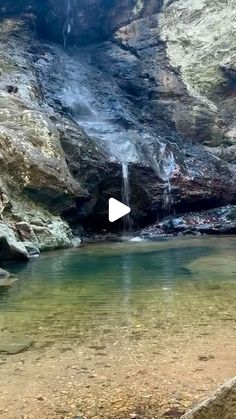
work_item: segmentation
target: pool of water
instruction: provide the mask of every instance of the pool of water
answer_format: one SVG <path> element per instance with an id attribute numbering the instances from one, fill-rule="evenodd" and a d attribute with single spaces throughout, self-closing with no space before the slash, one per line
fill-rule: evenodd
<path id="1" fill-rule="evenodd" d="M 198 330 L 202 325 L 211 327 L 223 321 L 236 322 L 236 262 L 235 257 L 236 237 L 204 237 L 200 238 L 173 239 L 159 242 L 143 242 L 137 243 L 129 242 L 102 244 L 93 244 L 77 249 L 42 254 L 40 258 L 32 260 L 27 264 L 6 265 L 19 279 L 11 288 L 0 291 L 0 328 L 2 332 L 19 333 L 31 336 L 38 343 L 74 340 L 89 341 L 95 337 L 109 336 L 109 339 L 125 336 L 130 339 L 137 335 L 140 327 L 145 332 L 153 331 L 163 333 L 169 338 L 173 335 L 184 334 L 187 329 Z"/>

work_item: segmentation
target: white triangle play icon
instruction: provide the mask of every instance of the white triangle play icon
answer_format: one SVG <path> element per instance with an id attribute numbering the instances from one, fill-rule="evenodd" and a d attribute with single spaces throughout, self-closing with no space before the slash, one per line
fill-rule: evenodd
<path id="1" fill-rule="evenodd" d="M 110 198 L 109 201 L 109 220 L 110 222 L 114 222 L 119 219 L 130 213 L 131 211 L 130 207 L 129 207 L 121 202 L 113 198 Z"/>

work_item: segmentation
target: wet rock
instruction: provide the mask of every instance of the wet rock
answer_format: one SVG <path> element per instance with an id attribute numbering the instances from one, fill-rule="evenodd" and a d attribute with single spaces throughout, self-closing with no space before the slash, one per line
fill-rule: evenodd
<path id="1" fill-rule="evenodd" d="M 200 213 L 190 213 L 182 216 L 176 217 L 170 217 L 162 222 L 161 221 L 161 225 L 165 232 L 184 232 L 182 233 L 190 232 L 194 234 L 200 233 L 205 234 L 234 234 L 236 231 L 236 206 L 230 205 L 212 210 L 199 212 Z"/>
<path id="2" fill-rule="evenodd" d="M 182 235 L 221 234 L 235 234 L 236 230 L 236 206 L 232 205 L 218 208 L 212 210 L 197 212 L 192 212 L 178 216 L 169 216 L 159 223 L 148 227 L 142 230 L 137 237 L 141 240 L 144 239 L 155 239 L 165 237 L 169 235 Z"/>
<path id="3" fill-rule="evenodd" d="M 5 15 L 16 15 L 22 13 L 33 13 L 37 14 L 39 31 L 54 41 L 64 42 L 63 35 L 65 36 L 68 30 L 67 44 L 85 44 L 107 38 L 119 27 L 137 18 L 155 13 L 161 9 L 162 4 L 162 0 L 148 0 L 141 2 L 130 0 L 113 0 L 108 3 L 104 0 L 82 0 L 78 3 L 71 2 L 71 7 L 69 15 L 67 15 L 68 8 L 64 1 L 52 0 L 45 0 L 43 3 L 36 0 L 24 0 L 14 3 L 10 0 L 1 0 L 0 9 L 0 14 Z M 70 24 L 70 31 L 68 29 Z"/>
<path id="4" fill-rule="evenodd" d="M 7 279 L 11 277 L 11 274 L 7 271 L 4 270 L 0 268 L 0 280 L 5 279 Z"/>
<path id="5" fill-rule="evenodd" d="M 66 39 L 67 44 L 78 45 L 96 42 L 102 39 L 106 39 L 119 27 L 143 16 L 149 15 L 158 12 L 161 8 L 162 4 L 162 0 L 147 0 L 140 2 L 136 0 L 113 0 L 109 2 L 105 0 L 82 0 L 78 3 L 71 2 L 71 9 L 69 15 L 66 14 L 67 7 L 63 3 L 56 0 L 50 0 L 51 8 L 47 7 L 45 15 L 41 15 L 41 25 L 40 29 L 50 38 L 62 42 L 66 40 L 63 38 L 63 27 L 64 29 L 64 37 L 67 35 Z M 51 22 L 50 26 L 47 22 Z M 88 14 L 88 7 L 90 11 Z"/>
<path id="6" fill-rule="evenodd" d="M 39 257 L 40 255 L 40 251 L 39 249 L 34 243 L 26 241 L 25 243 L 24 241 L 24 245 L 30 257 L 30 258 Z"/>
<path id="7" fill-rule="evenodd" d="M 206 400 L 198 405 L 181 417 L 183 419 L 214 419 L 218 418 L 223 419 L 232 418 L 235 416 L 236 408 L 236 378 L 232 379 L 218 389 L 215 393 Z"/>
<path id="8" fill-rule="evenodd" d="M 76 140 L 76 129 L 70 130 L 73 139 L 61 140 L 67 157 L 69 166 L 75 177 L 81 180 L 93 198 L 77 207 L 76 211 L 67 213 L 68 217 L 75 222 L 79 220 L 94 230 L 98 227 L 110 230 L 111 226 L 107 220 L 107 200 L 111 195 L 121 199 L 122 181 L 122 168 L 118 161 L 125 154 L 128 164 L 130 183 L 132 214 L 135 224 L 144 224 L 164 214 L 168 190 L 168 180 L 171 185 L 170 198 L 173 208 L 179 211 L 196 207 L 201 208 L 213 207 L 235 197 L 235 187 L 233 169 L 219 164 L 219 161 L 201 146 L 187 142 L 179 135 L 172 136 L 173 122 L 170 118 L 174 111 L 171 106 L 178 110 L 180 104 L 176 101 L 166 103 L 166 97 L 173 89 L 173 85 L 180 90 L 179 101 L 196 106 L 178 76 L 169 68 L 164 49 L 154 42 L 158 36 L 156 16 L 130 25 L 118 31 L 114 37 L 114 42 L 109 42 L 81 49 L 72 57 L 61 50 L 54 50 L 55 66 L 44 68 L 44 84 L 47 93 L 55 101 L 59 95 L 63 103 L 69 107 L 74 117 L 94 139 L 90 148 L 88 140 L 84 142 Z M 140 59 L 149 73 L 158 74 L 157 63 L 162 63 L 166 73 L 160 73 L 160 79 L 154 80 L 140 75 Z M 91 113 L 97 115 L 93 130 L 90 118 L 85 118 L 81 112 L 84 106 L 89 106 Z M 60 79 L 67 80 L 67 87 L 60 93 L 58 87 Z M 173 80 L 162 88 L 162 92 L 156 91 L 157 86 L 163 86 L 163 78 Z M 130 79 L 137 94 L 131 96 L 128 85 Z M 84 97 L 80 90 L 81 85 L 86 86 L 88 94 Z M 51 73 L 55 74 L 53 86 L 49 77 Z M 94 142 L 96 137 L 97 150 L 95 155 Z M 89 152 L 82 148 L 82 144 L 88 146 Z M 155 60 L 151 59 L 156 54 L 162 54 Z M 140 45 L 142 37 L 146 36 L 144 44 Z M 115 227 L 121 229 L 121 224 L 117 223 Z M 147 126 L 153 127 L 151 133 Z M 109 82 L 108 79 L 107 68 L 109 68 Z M 78 96 L 80 103 L 75 103 Z"/>
<path id="9" fill-rule="evenodd" d="M 0 289 L 1 287 L 6 288 L 11 287 L 17 280 L 17 278 L 10 277 L 8 278 L 0 278 Z"/>

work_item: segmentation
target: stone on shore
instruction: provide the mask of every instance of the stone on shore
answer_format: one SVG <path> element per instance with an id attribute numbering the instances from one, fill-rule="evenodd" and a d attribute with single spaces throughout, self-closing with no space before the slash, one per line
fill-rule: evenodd
<path id="1" fill-rule="evenodd" d="M 211 396 L 206 400 L 195 407 L 184 415 L 183 414 L 182 419 L 233 419 L 236 414 L 236 376 L 233 379 L 227 382 L 222 386 Z"/>

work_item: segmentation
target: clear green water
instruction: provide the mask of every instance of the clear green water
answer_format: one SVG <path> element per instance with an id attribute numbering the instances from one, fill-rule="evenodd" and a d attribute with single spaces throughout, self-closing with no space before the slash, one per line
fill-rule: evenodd
<path id="1" fill-rule="evenodd" d="M 161 242 L 121 243 L 88 245 L 82 248 L 44 254 L 38 259 L 33 260 L 27 264 L 11 265 L 5 266 L 17 275 L 19 280 L 9 289 L 0 291 L 0 329 L 5 332 L 28 334 L 38 342 L 52 342 L 68 340 L 89 340 L 95 337 L 125 335 L 131 337 L 141 327 L 144 332 L 156 330 L 171 335 L 184 333 L 187 328 L 198 329 L 202 324 L 211 326 L 223 321 L 236 322 L 236 262 L 235 257 L 236 237 L 203 237 L 205 238 L 175 239 Z"/>

